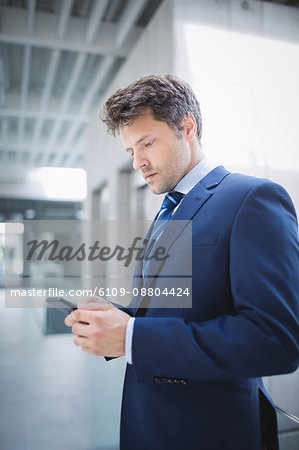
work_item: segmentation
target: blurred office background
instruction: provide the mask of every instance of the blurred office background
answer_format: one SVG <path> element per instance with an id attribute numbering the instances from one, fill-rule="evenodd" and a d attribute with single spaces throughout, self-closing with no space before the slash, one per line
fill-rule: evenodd
<path id="1" fill-rule="evenodd" d="M 86 354 L 72 345 L 72 338 L 58 312 L 41 308 L 6 308 L 4 296 L 4 221 L 59 220 L 151 219 L 162 199 L 151 195 L 142 178 L 132 170 L 131 161 L 123 149 L 119 138 L 110 137 L 98 117 L 99 109 L 109 94 L 140 76 L 150 73 L 174 73 L 190 82 L 200 100 L 203 118 L 203 144 L 208 157 L 232 170 L 269 178 L 285 186 L 299 211 L 299 85 L 299 1 L 289 0 L 262 1 L 220 0 L 0 0 L 0 274 L 1 278 L 0 331 L 0 447 L 4 450 L 117 450 L 122 383 L 125 366 L 124 357 L 110 362 Z M 299 415 L 299 370 L 293 374 L 266 378 L 265 383 L 276 404 L 291 413 Z M 23 237 L 21 233 L 5 243 L 5 266 L 15 276 L 13 284 L 24 286 Z M 281 450 L 299 449 L 299 425 L 278 413 Z M 49 276 L 62 277 L 61 267 L 54 265 L 39 265 L 37 270 L 41 285 L 45 284 Z"/>

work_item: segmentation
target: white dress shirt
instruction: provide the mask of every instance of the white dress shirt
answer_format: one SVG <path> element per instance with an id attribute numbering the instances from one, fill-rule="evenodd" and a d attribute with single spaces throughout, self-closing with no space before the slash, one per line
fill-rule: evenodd
<path id="1" fill-rule="evenodd" d="M 187 173 L 179 182 L 175 187 L 174 190 L 182 193 L 185 195 L 202 179 L 217 166 L 206 159 L 206 158 L 202 160 Z M 132 358 L 132 345 L 134 325 L 135 318 L 131 317 L 128 322 L 126 332 L 125 352 L 127 363 L 132 364 L 133 363 Z M 173 214 L 176 209 L 180 207 L 181 202 L 173 211 Z"/>

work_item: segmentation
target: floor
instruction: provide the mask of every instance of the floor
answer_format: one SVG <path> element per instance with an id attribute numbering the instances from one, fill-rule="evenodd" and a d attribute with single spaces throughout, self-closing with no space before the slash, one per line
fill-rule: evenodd
<path id="1" fill-rule="evenodd" d="M 108 363 L 103 359 L 86 354 L 72 344 L 72 334 L 61 334 L 45 335 L 45 310 L 38 308 L 5 308 L 4 290 L 0 290 L 0 450 L 118 450 L 119 421 L 122 385 L 125 366 L 124 358 L 115 359 Z M 285 409 L 297 414 L 298 402 L 299 370 L 296 373 L 278 377 L 270 377 L 264 381 L 275 402 Z M 299 431 L 297 425 L 279 415 L 280 431 L 280 450 L 299 450 Z"/>
<path id="2" fill-rule="evenodd" d="M 89 355 L 73 345 L 71 334 L 44 335 L 45 310 L 36 308 L 5 308 L 4 290 L 0 290 L 0 446 L 1 450 L 117 450 L 118 446 L 119 415 L 124 364 L 123 359 L 107 362 L 103 359 Z"/>

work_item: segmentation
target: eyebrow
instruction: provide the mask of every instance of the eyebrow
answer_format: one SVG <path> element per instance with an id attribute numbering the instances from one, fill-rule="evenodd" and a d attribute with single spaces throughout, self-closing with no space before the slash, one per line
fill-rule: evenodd
<path id="1" fill-rule="evenodd" d="M 150 135 L 149 134 L 142 136 L 135 144 L 135 146 L 145 139 L 149 137 Z M 132 150 L 132 148 L 130 147 L 126 149 L 126 152 L 128 152 Z"/>

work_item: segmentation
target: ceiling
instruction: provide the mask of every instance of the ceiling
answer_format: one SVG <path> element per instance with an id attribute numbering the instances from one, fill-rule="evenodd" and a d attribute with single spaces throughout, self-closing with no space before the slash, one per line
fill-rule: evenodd
<path id="1" fill-rule="evenodd" d="M 84 167 L 84 146 L 83 142 L 84 130 L 90 118 L 90 113 L 99 103 L 102 95 L 128 55 L 136 40 L 155 12 L 162 0 L 0 0 L 0 182 L 22 181 L 32 167 L 46 166 L 61 167 Z M 273 0 L 272 1 L 292 6 L 299 6 L 299 1 Z"/>
<path id="2" fill-rule="evenodd" d="M 0 18 L 0 181 L 22 180 L 31 167 L 45 166 L 62 167 L 83 167 L 83 131 L 90 118 L 90 113 L 99 102 L 100 98 L 128 55 L 134 43 L 160 4 L 162 0 L 0 0 L 1 9 Z"/>

